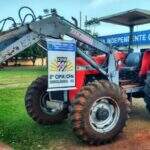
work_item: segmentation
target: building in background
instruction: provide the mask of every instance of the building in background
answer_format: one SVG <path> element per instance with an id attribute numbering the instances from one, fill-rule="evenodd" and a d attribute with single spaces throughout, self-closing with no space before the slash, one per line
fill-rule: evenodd
<path id="1" fill-rule="evenodd" d="M 18 60 L 16 65 L 15 61 L 8 61 L 8 66 L 33 66 L 33 63 L 31 60 Z M 46 66 L 47 64 L 47 59 L 45 58 L 42 60 L 41 58 L 37 58 L 35 61 L 35 64 L 34 65 L 37 66 Z"/>
<path id="2" fill-rule="evenodd" d="M 150 30 L 144 30 L 146 31 L 134 32 L 133 35 L 133 44 L 132 48 L 136 51 L 137 51 L 137 52 L 141 50 L 141 49 L 150 48 Z M 104 42 L 113 45 L 111 46 L 119 47 L 123 49 L 127 47 L 129 43 L 129 33 L 125 33 L 121 34 L 116 34 L 112 35 L 104 36 L 99 37 L 100 40 Z"/>

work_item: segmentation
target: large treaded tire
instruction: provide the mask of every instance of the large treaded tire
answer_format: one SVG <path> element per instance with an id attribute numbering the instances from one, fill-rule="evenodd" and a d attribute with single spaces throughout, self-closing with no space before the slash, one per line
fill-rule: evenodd
<path id="1" fill-rule="evenodd" d="M 150 73 L 148 73 L 147 78 L 145 83 L 144 92 L 144 102 L 145 100 L 147 110 L 150 112 Z"/>
<path id="2" fill-rule="evenodd" d="M 122 131 L 128 117 L 128 109 L 129 103 L 126 95 L 120 87 L 108 81 L 95 81 L 91 83 L 90 83 L 86 86 L 82 88 L 82 89 L 78 94 L 72 104 L 71 118 L 73 126 L 73 130 L 78 137 L 85 142 L 89 144 L 95 145 L 104 144 L 111 141 L 112 139 Z M 90 109 L 92 105 L 97 99 L 101 98 L 102 97 L 109 97 L 114 98 L 120 109 L 120 115 L 116 125 L 115 126 L 111 131 L 104 133 L 100 133 L 94 130 L 91 125 L 89 119 Z"/>
<path id="3" fill-rule="evenodd" d="M 51 125 L 53 124 L 62 122 L 63 120 L 67 118 L 68 114 L 68 110 L 66 109 L 63 110 L 54 115 L 50 115 L 42 111 L 40 104 L 40 99 L 43 93 L 47 92 L 47 85 L 48 81 L 47 76 L 43 76 L 36 79 L 36 80 L 32 82 L 32 84 L 28 87 L 25 98 L 25 105 L 27 112 L 32 119 L 38 123 L 44 125 Z M 58 93 L 57 95 L 59 95 Z"/>

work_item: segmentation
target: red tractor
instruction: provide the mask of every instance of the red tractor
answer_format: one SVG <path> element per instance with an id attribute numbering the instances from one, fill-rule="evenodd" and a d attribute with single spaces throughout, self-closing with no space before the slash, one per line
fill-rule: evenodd
<path id="1" fill-rule="evenodd" d="M 76 59 L 76 90 L 72 90 L 68 91 L 68 100 L 66 100 L 66 106 L 61 112 L 55 113 L 46 105 L 46 101 L 49 101 L 48 92 L 44 93 L 47 87 L 47 76 L 41 77 L 34 81 L 28 89 L 26 96 L 26 107 L 29 114 L 35 121 L 41 124 L 51 124 L 60 122 L 67 118 L 69 111 L 71 111 L 71 119 L 73 124 L 73 128 L 76 134 L 83 140 L 91 144 L 95 144 L 104 143 L 109 141 L 116 135 L 120 132 L 125 125 L 125 122 L 127 118 L 127 114 L 130 110 L 129 105 L 132 97 L 141 98 L 139 97 L 144 97 L 146 104 L 147 109 L 150 110 L 150 76 L 148 73 L 150 70 L 150 52 L 147 48 L 146 50 L 141 52 L 133 52 L 131 48 L 132 44 L 133 36 L 133 27 L 140 24 L 149 23 L 150 19 L 150 13 L 149 15 L 141 10 L 133 10 L 127 12 L 116 14 L 109 17 L 100 18 L 100 21 L 109 22 L 121 25 L 129 26 L 130 28 L 129 46 L 128 51 L 117 51 L 114 53 L 117 64 L 117 68 L 119 71 L 119 84 L 121 88 L 120 90 L 116 85 L 109 82 L 105 75 L 104 75 L 97 70 L 92 67 L 91 64 L 81 57 L 78 56 Z M 94 54 L 90 54 L 97 65 L 103 65 L 106 69 L 108 66 L 108 58 L 106 54 Z M 51 99 L 57 100 L 64 101 L 64 91 L 55 91 L 51 93 Z M 137 18 L 141 18 L 140 20 Z M 47 98 L 45 101 L 45 97 Z M 67 107 L 71 105 L 71 107 Z M 40 95 L 45 94 L 42 96 Z"/>
<path id="2" fill-rule="evenodd" d="M 133 26 L 150 22 L 150 12 L 137 9 L 113 15 L 108 17 L 100 18 L 100 21 L 110 22 L 131 27 L 130 28 L 129 47 L 128 52 L 118 51 L 113 47 L 100 41 L 96 38 L 77 27 L 77 22 L 74 18 L 75 24 L 72 23 L 66 20 L 62 17 L 58 15 L 55 9 L 52 10 L 52 14 L 37 18 L 31 9 L 27 7 L 20 8 L 20 10 L 26 8 L 32 11 L 21 20 L 21 26 L 18 27 L 14 20 L 11 18 L 4 19 L 4 24 L 8 19 L 14 22 L 14 28 L 8 31 L 3 32 L 0 36 L 0 46 L 2 50 L 0 52 L 0 63 L 15 55 L 31 45 L 40 41 L 45 41 L 45 38 L 61 39 L 64 42 L 62 38 L 64 34 L 76 40 L 76 44 L 77 48 L 76 53 L 76 71 L 75 75 L 76 83 L 76 89 L 72 90 L 71 88 L 64 90 L 49 91 L 48 87 L 50 78 L 52 78 L 49 75 L 40 77 L 34 81 L 32 83 L 28 88 L 25 98 L 25 106 L 30 117 L 39 124 L 50 125 L 61 122 L 70 116 L 74 131 L 78 137 L 79 137 L 84 141 L 90 144 L 97 144 L 106 143 L 110 141 L 122 131 L 126 123 L 128 116 L 130 102 L 132 97 L 142 97 L 144 96 L 147 107 L 150 111 L 150 76 L 148 72 L 150 69 L 150 61 L 149 59 L 150 53 L 148 49 L 143 52 L 137 53 L 133 52 L 131 48 L 133 37 Z M 26 18 L 28 15 L 32 16 L 33 20 L 31 23 L 25 23 Z M 65 52 L 59 51 L 59 56 L 65 61 L 66 57 L 62 57 Z M 39 44 L 42 48 L 47 49 L 44 42 L 40 42 Z M 59 75 L 63 75 L 65 67 Z M 54 47 L 50 44 L 50 48 Z M 53 55 L 48 59 L 52 59 Z"/>

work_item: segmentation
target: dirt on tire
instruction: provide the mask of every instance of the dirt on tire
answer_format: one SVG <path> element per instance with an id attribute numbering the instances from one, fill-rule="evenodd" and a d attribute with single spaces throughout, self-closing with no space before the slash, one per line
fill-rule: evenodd
<path id="1" fill-rule="evenodd" d="M 32 83 L 29 87 L 26 93 L 25 99 L 25 103 L 26 109 L 30 117 L 35 121 L 40 124 L 45 125 L 51 125 L 56 123 L 60 123 L 61 122 L 68 117 L 68 111 L 67 109 L 63 109 L 63 110 L 54 115 L 49 115 L 42 111 L 40 104 L 40 100 L 43 93 L 47 92 L 47 87 L 48 80 L 47 76 L 43 76 L 38 78 L 34 81 Z M 59 96 L 59 94 L 56 94 L 56 96 Z"/>
<path id="2" fill-rule="evenodd" d="M 125 94 L 124 93 L 120 87 L 108 81 L 95 81 L 82 88 L 82 89 L 78 94 L 76 97 L 75 101 L 73 102 L 72 107 L 71 118 L 73 126 L 73 129 L 76 135 L 80 138 L 85 142 L 91 145 L 98 145 L 103 143 L 107 143 L 109 142 L 120 133 L 125 125 L 127 119 L 128 111 L 128 101 Z M 89 122 L 89 111 L 91 107 L 91 105 L 98 99 L 102 97 L 109 97 L 113 98 L 117 102 L 119 107 L 120 107 L 120 116 L 118 121 L 115 127 L 110 131 L 106 133 L 99 133 L 93 130 Z"/>

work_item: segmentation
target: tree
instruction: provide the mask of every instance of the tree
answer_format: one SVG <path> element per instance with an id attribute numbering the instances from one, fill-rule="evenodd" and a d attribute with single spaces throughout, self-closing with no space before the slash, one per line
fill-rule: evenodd
<path id="1" fill-rule="evenodd" d="M 28 48 L 19 54 L 14 57 L 15 59 L 15 64 L 17 64 L 18 59 L 25 60 L 31 60 L 33 64 L 34 67 L 35 63 L 35 62 L 37 58 L 41 58 L 42 60 L 42 66 L 44 63 L 44 59 L 47 55 L 47 52 L 41 48 L 36 44 Z"/>

